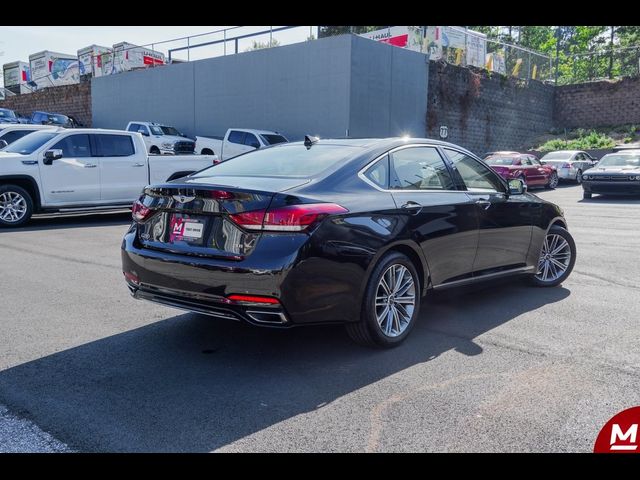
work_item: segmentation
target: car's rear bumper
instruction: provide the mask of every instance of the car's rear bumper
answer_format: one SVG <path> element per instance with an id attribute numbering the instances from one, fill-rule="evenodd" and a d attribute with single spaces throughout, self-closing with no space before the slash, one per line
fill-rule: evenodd
<path id="1" fill-rule="evenodd" d="M 640 195 L 640 181 L 584 181 L 582 185 L 585 193 L 612 195 Z"/>
<path id="2" fill-rule="evenodd" d="M 359 265 L 308 254 L 317 248 L 306 234 L 278 235 L 263 235 L 252 254 L 242 260 L 232 260 L 186 255 L 144 248 L 137 240 L 134 226 L 123 238 L 122 251 L 122 269 L 132 295 L 137 298 L 213 316 L 244 321 L 257 325 L 285 327 L 301 324 L 339 323 L 358 321 L 361 289 L 366 270 Z M 229 302 L 230 295 L 253 295 L 278 299 L 277 305 Z"/>
<path id="3" fill-rule="evenodd" d="M 576 179 L 577 171 L 576 169 L 557 169 L 558 178 L 564 180 L 574 180 Z"/>

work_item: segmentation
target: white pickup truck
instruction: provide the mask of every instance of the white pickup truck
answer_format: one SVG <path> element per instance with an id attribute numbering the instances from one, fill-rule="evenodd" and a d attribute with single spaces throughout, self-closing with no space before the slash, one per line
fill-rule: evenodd
<path id="1" fill-rule="evenodd" d="M 183 154 L 194 153 L 195 146 L 195 142 L 179 131 L 174 127 L 152 122 L 140 121 L 133 121 L 128 123 L 126 130 L 140 133 L 143 137 L 147 150 L 151 154 Z"/>
<path id="2" fill-rule="evenodd" d="M 34 213 L 54 211 L 81 211 L 130 206 L 145 186 L 151 183 L 160 183 L 179 178 L 209 166 L 213 163 L 212 157 L 192 154 L 184 155 L 148 155 L 141 134 L 117 130 L 55 128 L 31 133 L 14 142 L 0 152 L 0 227 L 13 227 L 25 224 Z"/>
<path id="3" fill-rule="evenodd" d="M 276 132 L 263 130 L 249 129 L 229 128 L 224 137 L 218 137 L 196 136 L 196 143 L 195 152 L 207 155 L 217 155 L 220 162 L 224 161 L 249 151 L 281 143 L 288 143 L 287 138 Z"/>

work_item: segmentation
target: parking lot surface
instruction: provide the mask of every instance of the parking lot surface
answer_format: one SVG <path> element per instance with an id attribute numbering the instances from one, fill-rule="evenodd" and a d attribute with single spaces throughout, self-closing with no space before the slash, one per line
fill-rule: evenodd
<path id="1" fill-rule="evenodd" d="M 351 344 L 341 327 L 313 327 L 283 331 L 266 330 L 132 300 L 122 278 L 119 246 L 130 219 L 129 213 L 36 218 L 27 228 L 0 231 L 2 312 L 0 322 L 0 451 L 242 451 L 590 451 L 603 423 L 620 410 L 640 404 L 640 283 L 640 199 L 623 198 L 583 200 L 581 187 L 564 185 L 554 191 L 534 190 L 539 195 L 562 206 L 579 250 L 574 272 L 560 288 L 536 289 L 519 280 L 431 295 L 423 302 L 420 321 L 403 346 L 387 351 L 370 350 Z"/>

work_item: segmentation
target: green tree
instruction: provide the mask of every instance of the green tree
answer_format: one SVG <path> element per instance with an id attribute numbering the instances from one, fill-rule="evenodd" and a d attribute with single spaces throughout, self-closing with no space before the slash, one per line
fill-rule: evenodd
<path id="1" fill-rule="evenodd" d="M 271 39 L 270 41 L 262 42 L 254 40 L 252 43 L 252 45 L 244 50 L 245 52 L 262 49 L 273 47 L 276 47 L 280 45 L 279 41 L 276 39 Z"/>

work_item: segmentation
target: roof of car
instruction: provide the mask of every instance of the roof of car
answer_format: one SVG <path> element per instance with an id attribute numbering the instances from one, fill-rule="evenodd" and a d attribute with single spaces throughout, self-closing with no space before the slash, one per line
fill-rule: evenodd
<path id="1" fill-rule="evenodd" d="M 553 153 L 587 153 L 581 150 L 554 150 L 556 151 L 551 151 L 544 154 L 547 155 Z"/>
<path id="2" fill-rule="evenodd" d="M 13 130 L 22 129 L 30 129 L 41 130 L 59 128 L 56 126 L 49 125 L 27 124 L 6 124 L 2 123 L 4 124 L 0 124 L 0 128 L 4 130 L 5 129 L 15 129 Z"/>
<path id="3" fill-rule="evenodd" d="M 353 146 L 366 148 L 373 147 L 387 146 L 391 148 L 405 144 L 420 144 L 437 145 L 446 148 L 454 148 L 465 152 L 472 153 L 465 148 L 455 144 L 435 139 L 410 137 L 398 137 L 376 138 L 367 137 L 365 138 L 341 138 L 321 138 L 316 144 Z M 297 142 L 292 142 L 292 144 L 302 144 L 302 140 Z"/>

